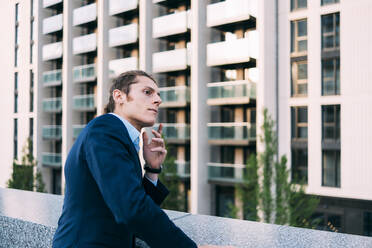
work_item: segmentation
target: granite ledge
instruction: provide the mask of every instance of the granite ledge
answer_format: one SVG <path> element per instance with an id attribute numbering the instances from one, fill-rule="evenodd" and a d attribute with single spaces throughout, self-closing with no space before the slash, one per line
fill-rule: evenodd
<path id="1" fill-rule="evenodd" d="M 363 248 L 372 247 L 372 238 L 355 235 L 344 234 L 276 225 L 203 215 L 193 215 L 181 212 L 165 210 L 167 214 L 175 223 L 178 226 L 198 244 L 231 245 L 238 247 L 255 247 L 259 248 L 274 247 L 297 247 L 354 247 Z M 52 240 L 62 208 L 63 200 L 62 196 L 9 189 L 0 188 L 0 247 L 51 247 Z M 145 248 L 148 247 L 143 241 L 137 240 L 137 247 Z"/>

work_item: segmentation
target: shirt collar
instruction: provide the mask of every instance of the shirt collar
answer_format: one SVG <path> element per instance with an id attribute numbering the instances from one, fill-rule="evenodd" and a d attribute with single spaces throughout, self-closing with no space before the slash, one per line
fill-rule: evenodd
<path id="1" fill-rule="evenodd" d="M 127 129 L 128 132 L 131 140 L 133 143 L 138 153 L 139 149 L 139 139 L 140 133 L 135 127 L 122 117 L 114 113 L 108 113 L 115 116 L 121 120 Z"/>

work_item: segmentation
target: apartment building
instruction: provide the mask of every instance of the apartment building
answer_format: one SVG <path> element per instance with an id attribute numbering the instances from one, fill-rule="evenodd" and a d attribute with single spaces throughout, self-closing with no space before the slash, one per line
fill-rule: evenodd
<path id="1" fill-rule="evenodd" d="M 260 140 L 263 108 L 267 108 L 277 122 L 279 155 L 287 155 L 292 180 L 307 182 L 307 193 L 321 196 L 321 203 L 316 213 L 323 221 L 320 228 L 343 232 L 372 235 L 372 212 L 371 153 L 372 95 L 370 62 L 372 30 L 368 26 L 371 21 L 372 3 L 368 0 L 264 0 L 148 0 L 96 0 L 14 0 L 1 3 L 4 32 L 11 34 L 0 41 L 3 56 L 0 72 L 6 83 L 1 86 L 3 106 L 10 106 L 1 110 L 4 117 L 1 156 L 3 160 L 0 178 L 0 186 L 4 186 L 10 176 L 12 161 L 20 158 L 28 136 L 33 140 L 33 152 L 36 157 L 49 193 L 60 194 L 64 191 L 63 165 L 69 150 L 81 130 L 94 117 L 103 113 L 111 79 L 124 71 L 138 68 L 150 72 L 158 80 L 162 101 L 158 121 L 164 124 L 164 136 L 167 142 L 168 156 L 174 156 L 189 212 L 226 216 L 229 203 L 240 204 L 234 186 L 241 181 L 247 157 L 263 149 Z"/>

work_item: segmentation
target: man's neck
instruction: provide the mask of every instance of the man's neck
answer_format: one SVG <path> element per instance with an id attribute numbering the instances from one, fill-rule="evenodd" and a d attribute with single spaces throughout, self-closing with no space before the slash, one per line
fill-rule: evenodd
<path id="1" fill-rule="evenodd" d="M 118 111 L 114 111 L 112 112 L 126 120 L 128 122 L 135 128 L 140 132 L 141 132 L 142 126 L 140 125 L 132 119 L 128 118 L 125 114 L 121 113 Z"/>

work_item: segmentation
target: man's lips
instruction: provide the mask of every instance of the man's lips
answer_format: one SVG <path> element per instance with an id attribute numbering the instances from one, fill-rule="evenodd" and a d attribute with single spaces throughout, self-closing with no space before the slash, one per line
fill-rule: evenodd
<path id="1" fill-rule="evenodd" d="M 159 112 L 155 109 L 147 109 L 156 113 L 157 113 Z"/>

